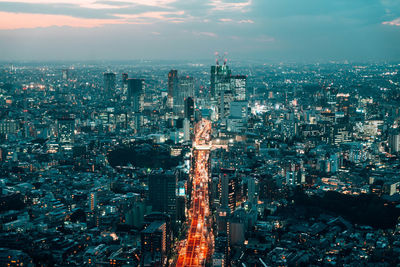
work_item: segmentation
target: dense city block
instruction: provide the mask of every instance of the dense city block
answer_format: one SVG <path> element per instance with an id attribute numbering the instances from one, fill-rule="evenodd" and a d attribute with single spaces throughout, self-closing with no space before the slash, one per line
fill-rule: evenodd
<path id="1" fill-rule="evenodd" d="M 217 56 L 217 62 L 143 61 L 103 63 L 5 63 L 0 66 L 0 266 L 330 266 L 396 266 L 400 258 L 400 63 L 384 63 L 264 64 L 229 61 Z"/>

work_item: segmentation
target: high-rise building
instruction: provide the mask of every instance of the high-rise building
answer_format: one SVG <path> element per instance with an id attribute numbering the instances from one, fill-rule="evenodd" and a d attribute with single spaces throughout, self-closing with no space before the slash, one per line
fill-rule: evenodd
<path id="1" fill-rule="evenodd" d="M 57 120 L 57 131 L 58 141 L 61 143 L 73 143 L 74 141 L 75 120 L 76 119 L 70 118 L 60 118 L 58 119 Z"/>
<path id="2" fill-rule="evenodd" d="M 128 74 L 126 73 L 122 73 L 122 84 L 123 86 L 127 85 L 128 81 Z"/>
<path id="3" fill-rule="evenodd" d="M 176 70 L 171 70 L 168 75 L 168 106 L 172 108 L 173 106 L 174 99 L 174 95 L 178 90 L 178 71 Z"/>
<path id="4" fill-rule="evenodd" d="M 18 129 L 18 125 L 16 121 L 15 120 L 11 120 L 7 119 L 7 120 L 0 121 L 0 136 L 3 135 L 11 134 L 15 134 L 16 133 Z"/>
<path id="5" fill-rule="evenodd" d="M 250 177 L 249 176 L 247 185 L 248 187 L 248 193 L 247 191 L 248 198 L 247 198 L 249 203 L 252 205 L 257 204 L 258 198 L 258 194 L 256 192 L 256 179 L 254 177 Z"/>
<path id="6" fill-rule="evenodd" d="M 217 109 L 218 119 L 222 120 L 226 118 L 229 114 L 229 103 L 234 100 L 234 97 L 232 89 L 231 80 L 231 72 L 228 66 L 226 64 L 222 65 L 211 66 L 211 97 L 216 101 L 217 105 Z"/>
<path id="7" fill-rule="evenodd" d="M 227 130 L 231 132 L 241 132 L 246 130 L 247 118 L 249 113 L 248 110 L 248 102 L 244 100 L 242 101 L 236 101 L 230 102 L 229 117 L 227 121 Z"/>
<path id="8" fill-rule="evenodd" d="M 248 102 L 246 101 L 234 101 L 230 103 L 230 118 L 247 119 L 248 115 Z"/>
<path id="9" fill-rule="evenodd" d="M 218 233 L 225 233 L 229 235 L 229 219 L 230 215 L 234 209 L 236 204 L 235 193 L 235 184 L 233 176 L 234 170 L 232 169 L 224 169 L 221 173 L 219 179 L 219 184 L 220 206 L 217 212 L 217 227 Z"/>
<path id="10" fill-rule="evenodd" d="M 93 212 L 96 208 L 97 204 L 97 193 L 95 192 L 91 192 L 90 195 L 89 204 L 91 212 L 92 210 Z"/>
<path id="11" fill-rule="evenodd" d="M 167 254 L 169 254 L 171 250 L 172 234 L 172 229 L 171 218 L 168 214 L 159 212 L 153 212 L 144 216 L 144 224 L 146 227 L 152 223 L 157 221 L 160 222 L 165 222 L 166 224 L 166 233 L 167 241 L 166 239 L 167 250 Z"/>
<path id="12" fill-rule="evenodd" d="M 229 68 L 226 64 L 222 65 L 211 66 L 211 97 L 216 98 L 220 93 L 222 91 L 230 90 L 230 80 L 231 72 Z"/>
<path id="13" fill-rule="evenodd" d="M 184 141 L 190 141 L 190 121 L 186 118 L 184 118 L 183 123 L 183 129 L 184 137 Z"/>
<path id="14" fill-rule="evenodd" d="M 195 121 L 194 120 L 194 101 L 192 97 L 187 97 L 185 100 L 184 117 L 188 119 L 191 122 Z"/>
<path id="15" fill-rule="evenodd" d="M 128 101 L 131 105 L 133 107 L 133 111 L 136 112 L 140 112 L 143 110 L 144 94 L 144 79 L 136 79 L 130 78 L 126 81 L 128 81 Z"/>
<path id="16" fill-rule="evenodd" d="M 149 200 L 152 207 L 153 211 L 165 212 L 171 216 L 172 221 L 176 221 L 176 207 L 177 201 L 176 196 L 177 180 L 177 176 L 171 171 L 166 172 L 161 172 L 150 174 L 148 178 L 149 196 Z"/>
<path id="17" fill-rule="evenodd" d="M 154 221 L 144 229 L 141 233 L 141 250 L 142 254 L 141 261 L 141 266 L 165 266 L 167 261 L 167 237 L 166 222 L 160 221 Z"/>
<path id="18" fill-rule="evenodd" d="M 111 73 L 104 73 L 104 91 L 106 95 L 111 96 L 115 93 L 116 85 L 116 77 L 115 73 L 109 72 Z"/>
<path id="19" fill-rule="evenodd" d="M 173 96 L 173 102 L 174 112 L 179 115 L 184 115 L 184 107 L 185 99 L 189 97 L 193 97 L 194 95 L 194 81 L 193 77 L 185 76 L 187 77 L 180 77 L 178 81 L 178 86 L 175 91 L 174 89 Z"/>
<path id="20" fill-rule="evenodd" d="M 237 75 L 231 77 L 231 87 L 233 92 L 234 100 L 239 101 L 245 100 L 249 98 L 246 95 L 246 91 L 247 77 L 243 75 Z"/>
<path id="21" fill-rule="evenodd" d="M 400 152 L 400 130 L 396 131 L 391 131 L 389 134 L 389 145 L 390 151 L 391 153 L 395 153 Z"/>
<path id="22" fill-rule="evenodd" d="M 64 80 L 68 80 L 69 78 L 69 70 L 67 69 L 63 69 L 62 72 L 62 79 Z"/>

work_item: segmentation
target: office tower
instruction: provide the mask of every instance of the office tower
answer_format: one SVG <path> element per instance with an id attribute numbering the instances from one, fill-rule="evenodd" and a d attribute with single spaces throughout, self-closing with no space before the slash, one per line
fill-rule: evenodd
<path id="1" fill-rule="evenodd" d="M 234 101 L 230 103 L 229 113 L 229 117 L 227 121 L 227 130 L 231 132 L 241 132 L 246 130 L 247 119 L 248 115 L 248 102 L 244 100 L 242 101 Z"/>
<path id="2" fill-rule="evenodd" d="M 172 229 L 171 218 L 168 214 L 159 212 L 153 212 L 144 216 L 144 224 L 146 228 L 149 225 L 154 222 L 162 222 L 166 223 L 166 236 L 167 254 L 169 254 L 171 250 L 172 234 Z"/>
<path id="3" fill-rule="evenodd" d="M 221 173 L 219 179 L 220 206 L 217 211 L 217 227 L 218 233 L 224 233 L 229 234 L 229 218 L 231 213 L 231 209 L 229 204 L 230 200 L 230 194 L 229 190 L 230 186 L 230 177 L 229 173 L 225 172 L 226 173 Z"/>
<path id="4" fill-rule="evenodd" d="M 111 96 L 115 93 L 116 85 L 116 77 L 115 73 L 111 73 L 112 72 L 108 73 L 104 73 L 104 91 L 106 95 Z"/>
<path id="5" fill-rule="evenodd" d="M 144 94 L 144 79 L 136 79 L 130 78 L 126 81 L 128 81 L 128 101 L 131 105 L 133 109 L 134 112 L 140 112 L 143 110 Z"/>
<path id="6" fill-rule="evenodd" d="M 229 68 L 226 64 L 222 65 L 222 66 L 217 64 L 216 66 L 211 66 L 211 96 L 214 98 L 218 97 L 221 91 L 230 90 L 230 80 L 231 72 Z"/>
<path id="7" fill-rule="evenodd" d="M 194 101 L 192 97 L 187 97 L 185 100 L 184 117 L 188 119 L 191 122 L 195 121 L 194 120 Z"/>
<path id="8" fill-rule="evenodd" d="M 128 81 L 128 74 L 126 73 L 122 73 L 122 83 L 123 87 L 125 85 L 127 85 Z"/>
<path id="9" fill-rule="evenodd" d="M 93 211 L 96 209 L 97 203 L 97 193 L 95 192 L 91 192 L 90 195 L 89 202 L 90 210 Z"/>
<path id="10" fill-rule="evenodd" d="M 141 260 L 141 266 L 166 266 L 167 260 L 167 229 L 166 222 L 160 221 L 154 221 L 144 229 L 141 233 L 141 251 L 142 255 Z"/>
<path id="11" fill-rule="evenodd" d="M 13 120 L 5 119 L 7 120 L 0 121 L 0 136 L 4 136 L 8 134 L 13 134 L 17 133 L 18 127 L 17 121 Z"/>
<path id="12" fill-rule="evenodd" d="M 245 119 L 247 119 L 248 115 L 248 102 L 246 101 L 234 101 L 230 103 L 230 118 Z"/>
<path id="13" fill-rule="evenodd" d="M 394 130 L 389 133 L 389 142 L 388 142 L 390 150 L 391 153 L 395 153 L 400 152 L 400 130 L 394 131 L 396 130 Z"/>
<path id="14" fill-rule="evenodd" d="M 184 137 L 184 141 L 190 141 L 190 123 L 189 119 L 185 118 L 184 117 L 183 124 L 183 129 Z"/>
<path id="15" fill-rule="evenodd" d="M 58 141 L 61 143 L 73 143 L 74 139 L 75 121 L 75 119 L 71 118 L 61 118 L 57 119 L 57 131 Z"/>
<path id="16" fill-rule="evenodd" d="M 185 76 L 187 77 L 180 77 L 178 81 L 178 86 L 175 91 L 174 89 L 173 96 L 173 105 L 175 114 L 182 116 L 184 115 L 184 102 L 186 98 L 195 96 L 194 95 L 194 81 L 193 77 Z"/>
<path id="17" fill-rule="evenodd" d="M 220 190 L 220 199 L 221 207 L 229 207 L 231 213 L 235 210 L 236 204 L 236 192 L 239 187 L 238 180 L 234 175 L 235 171 L 235 169 L 231 168 L 233 169 L 221 169 L 221 172 L 219 176 Z"/>
<path id="18" fill-rule="evenodd" d="M 243 75 L 237 75 L 231 77 L 231 87 L 233 92 L 234 100 L 239 101 L 245 100 L 249 98 L 246 95 L 246 91 L 247 77 Z"/>
<path id="19" fill-rule="evenodd" d="M 225 64 L 221 66 L 217 65 L 211 67 L 211 97 L 216 101 L 217 105 L 217 109 L 218 119 L 221 120 L 225 119 L 229 114 L 229 103 L 234 100 L 234 97 L 231 84 L 231 72 L 228 66 Z"/>
<path id="20" fill-rule="evenodd" d="M 174 97 L 174 93 L 175 95 L 178 89 L 178 71 L 176 70 L 171 70 L 168 75 L 168 104 L 167 102 L 168 107 L 172 108 L 173 107 Z"/>
<path id="21" fill-rule="evenodd" d="M 67 69 L 63 69 L 62 72 L 62 79 L 64 80 L 68 80 L 69 78 L 69 70 Z"/>
<path id="22" fill-rule="evenodd" d="M 230 243 L 229 234 L 228 234 L 224 232 L 218 232 L 218 234 L 215 238 L 215 240 L 214 253 L 212 257 L 214 266 L 224 267 L 228 266 L 232 266 L 228 263 L 230 263 Z"/>
<path id="23" fill-rule="evenodd" d="M 121 89 L 122 89 L 121 91 L 123 96 L 125 96 L 122 98 L 125 98 L 127 94 L 128 86 L 128 74 L 126 73 L 122 73 L 122 80 Z"/>
<path id="24" fill-rule="evenodd" d="M 150 174 L 148 178 L 149 196 L 149 200 L 152 207 L 153 211 L 165 212 L 171 216 L 172 221 L 176 220 L 176 201 L 177 176 L 171 171 L 166 172 L 162 172 Z"/>
<path id="25" fill-rule="evenodd" d="M 247 185 L 248 187 L 248 202 L 252 205 L 258 204 L 257 203 L 258 199 L 258 194 L 256 192 L 256 179 L 254 177 L 250 177 L 249 176 Z"/>

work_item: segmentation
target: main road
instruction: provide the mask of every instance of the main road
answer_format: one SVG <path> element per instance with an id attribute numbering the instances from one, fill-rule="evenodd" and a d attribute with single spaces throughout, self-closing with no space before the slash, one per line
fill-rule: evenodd
<path id="1" fill-rule="evenodd" d="M 193 142 L 193 148 L 194 164 L 193 168 L 191 203 L 189 211 L 189 228 L 187 238 L 184 242 L 184 245 L 180 248 L 176 266 L 183 266 L 187 267 L 192 266 L 204 266 L 212 251 L 213 237 L 211 229 L 211 220 L 209 208 L 209 195 L 208 191 L 209 177 L 209 165 L 208 167 L 211 133 L 211 122 L 207 120 L 203 119 L 195 125 L 195 136 Z"/>

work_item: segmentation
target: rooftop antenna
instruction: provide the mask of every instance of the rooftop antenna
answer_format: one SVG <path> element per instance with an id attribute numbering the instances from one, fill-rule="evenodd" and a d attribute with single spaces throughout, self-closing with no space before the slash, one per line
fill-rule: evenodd
<path id="1" fill-rule="evenodd" d="M 224 65 L 226 65 L 228 60 L 227 57 L 228 53 L 226 51 L 224 54 Z"/>
<path id="2" fill-rule="evenodd" d="M 216 61 L 216 65 L 219 66 L 219 63 L 222 62 L 223 62 L 224 67 L 226 65 L 228 60 L 227 58 L 228 52 L 224 52 L 223 56 L 222 54 L 221 56 L 218 52 L 215 52 Z"/>

